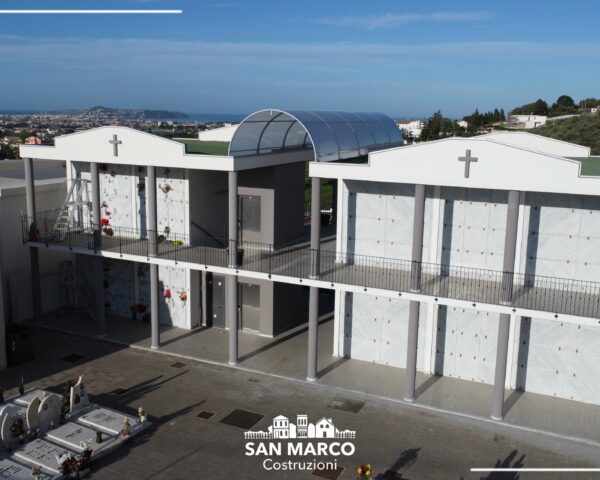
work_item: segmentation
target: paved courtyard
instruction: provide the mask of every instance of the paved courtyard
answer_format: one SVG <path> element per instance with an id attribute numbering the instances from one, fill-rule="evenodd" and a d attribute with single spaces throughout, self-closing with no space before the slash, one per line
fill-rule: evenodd
<path id="1" fill-rule="evenodd" d="M 597 474 L 482 474 L 469 472 L 471 467 L 515 466 L 534 467 L 594 467 L 598 461 L 598 446 L 554 436 L 531 433 L 504 425 L 417 408 L 361 394 L 345 394 L 324 384 L 312 385 L 304 382 L 159 354 L 43 329 L 35 329 L 36 360 L 1 372 L 1 381 L 12 395 L 23 376 L 27 387 L 61 388 L 66 380 L 83 373 L 88 379 L 93 401 L 131 413 L 141 405 L 147 410 L 154 425 L 146 436 L 133 440 L 128 448 L 104 459 L 94 468 L 92 479 L 205 479 L 323 478 L 308 472 L 267 472 L 262 467 L 263 458 L 244 456 L 244 429 L 220 422 L 237 408 L 262 415 L 252 429 L 265 431 L 275 416 L 282 414 L 293 419 L 298 414 L 306 413 L 313 422 L 323 417 L 331 418 L 340 427 L 357 431 L 356 451 L 352 456 L 339 458 L 338 465 L 344 468 L 338 479 L 355 479 L 354 468 L 361 463 L 371 462 L 379 479 L 578 479 L 600 478 Z"/>

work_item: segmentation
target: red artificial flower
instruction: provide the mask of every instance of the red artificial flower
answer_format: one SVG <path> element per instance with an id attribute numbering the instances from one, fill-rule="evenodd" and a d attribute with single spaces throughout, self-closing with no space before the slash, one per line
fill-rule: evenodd
<path id="1" fill-rule="evenodd" d="M 105 216 L 110 216 L 111 214 L 111 212 L 107 210 L 106 212 L 105 210 Z"/>
<path id="2" fill-rule="evenodd" d="M 187 301 L 187 293 L 185 291 L 181 291 L 180 293 L 179 291 L 179 299 L 182 301 Z"/>
<path id="3" fill-rule="evenodd" d="M 110 224 L 109 219 L 103 218 L 101 220 L 101 225 L 104 226 L 108 226 Z"/>
<path id="4" fill-rule="evenodd" d="M 171 290 L 167 288 L 164 293 L 164 298 L 169 299 L 171 298 Z"/>

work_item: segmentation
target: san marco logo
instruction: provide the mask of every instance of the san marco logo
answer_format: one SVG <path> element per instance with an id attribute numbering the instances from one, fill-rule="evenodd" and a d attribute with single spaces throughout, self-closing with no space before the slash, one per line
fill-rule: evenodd
<path id="1" fill-rule="evenodd" d="M 304 414 L 297 414 L 294 422 L 282 414 L 272 419 L 272 424 L 264 431 L 256 431 L 250 430 L 244 433 L 245 442 L 245 456 L 264 457 L 262 465 L 265 470 L 297 470 L 338 469 L 337 460 L 340 456 L 350 457 L 355 453 L 355 445 L 351 440 L 356 439 L 356 431 L 338 428 L 330 417 L 324 417 L 314 423 L 309 421 L 308 416 Z"/>

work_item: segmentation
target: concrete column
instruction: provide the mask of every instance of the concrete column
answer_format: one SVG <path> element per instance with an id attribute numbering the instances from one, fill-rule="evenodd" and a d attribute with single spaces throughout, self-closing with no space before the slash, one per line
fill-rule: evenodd
<path id="1" fill-rule="evenodd" d="M 508 203 L 504 250 L 503 267 L 502 292 L 503 294 L 502 302 L 509 305 L 512 301 L 513 283 L 517 241 L 518 237 L 517 235 L 519 224 L 520 191 L 509 191 L 508 196 Z"/>
<path id="2" fill-rule="evenodd" d="M 312 181 L 311 206 L 311 240 L 310 244 L 311 252 L 311 261 L 310 278 L 318 278 L 320 274 L 320 248 L 321 226 L 321 179 L 313 176 Z M 307 380 L 312 381 L 317 381 L 318 333 L 319 303 L 319 288 L 311 286 L 309 290 L 309 309 L 308 332 L 308 343 Z"/>
<path id="3" fill-rule="evenodd" d="M 147 198 L 147 232 L 149 244 L 148 249 L 149 256 L 154 257 L 158 255 L 157 230 L 157 202 L 156 169 L 154 166 L 148 166 L 147 171 L 147 182 L 146 186 Z M 156 349 L 160 348 L 159 311 L 160 292 L 158 266 L 157 264 L 150 264 L 150 271 L 151 322 L 151 348 Z"/>
<path id="4" fill-rule="evenodd" d="M 415 185 L 415 199 L 413 221 L 413 233 L 411 263 L 411 290 L 415 291 L 419 291 L 421 287 L 421 267 L 423 252 L 424 220 L 425 210 L 425 185 Z"/>
<path id="5" fill-rule="evenodd" d="M 97 163 L 90 163 L 91 185 L 91 197 L 92 205 L 91 218 L 93 233 L 94 251 L 100 251 L 102 246 L 101 227 L 100 221 L 101 217 L 100 186 L 99 167 Z M 92 286 L 94 294 L 95 304 L 95 316 L 98 336 L 104 336 L 106 332 L 105 305 L 104 290 L 104 279 L 103 262 L 101 257 L 97 257 L 94 262 L 95 266 L 95 273 Z"/>
<path id="6" fill-rule="evenodd" d="M 104 289 L 104 281 L 103 260 L 101 256 L 99 256 L 92 259 L 94 260 L 96 273 L 93 280 L 93 285 L 95 304 L 95 316 L 97 332 L 98 336 L 106 336 L 105 300 Z"/>
<path id="7" fill-rule="evenodd" d="M 238 208 L 238 175 L 236 171 L 228 172 L 228 227 L 229 249 L 229 266 L 233 268 L 233 267 L 237 266 L 238 226 L 239 217 Z"/>
<path id="8" fill-rule="evenodd" d="M 159 313 L 159 302 L 160 294 L 159 285 L 158 264 L 150 264 L 150 274 L 151 318 L 151 349 L 159 349 L 160 347 Z"/>
<path id="9" fill-rule="evenodd" d="M 317 381 L 317 370 L 318 364 L 317 360 L 318 354 L 318 332 L 319 310 L 319 289 L 316 287 L 310 287 L 309 292 L 309 312 L 308 335 L 308 357 L 307 380 L 312 381 Z"/>
<path id="10" fill-rule="evenodd" d="M 30 239 L 37 235 L 36 211 L 35 196 L 34 177 L 33 162 L 31 158 L 24 158 L 26 197 L 28 224 L 28 234 Z M 39 259 L 39 253 L 37 247 L 29 247 L 30 259 L 30 268 L 31 282 L 33 317 L 34 320 L 39 319 L 41 315 L 41 291 L 40 282 Z"/>
<path id="11" fill-rule="evenodd" d="M 157 231 L 157 198 L 156 175 L 156 168 L 150 165 L 147 169 L 147 184 L 145 188 L 147 193 L 147 227 L 149 242 L 149 247 L 148 251 L 150 256 L 155 256 L 158 254 Z"/>
<path id="12" fill-rule="evenodd" d="M 31 233 L 31 228 L 33 224 L 34 227 L 36 222 L 35 217 L 36 211 L 35 198 L 34 175 L 33 166 L 33 162 L 31 158 L 23 158 L 25 178 L 26 196 L 26 201 L 29 233 Z"/>
<path id="13" fill-rule="evenodd" d="M 411 266 L 411 291 L 418 292 L 421 287 L 421 268 L 423 248 L 424 221 L 425 207 L 425 185 L 415 185 L 415 198 L 413 222 L 413 232 Z M 411 402 L 415 400 L 416 369 L 417 361 L 418 332 L 420 309 L 420 302 L 416 301 L 410 301 L 407 343 L 407 355 L 405 385 L 405 400 Z"/>
<path id="14" fill-rule="evenodd" d="M 96 250 L 101 249 L 101 227 L 100 223 L 101 215 L 100 190 L 99 167 L 97 163 L 90 163 L 91 185 L 92 215 L 91 219 L 94 238 L 94 246 Z"/>
<path id="15" fill-rule="evenodd" d="M 338 205 L 338 184 L 339 180 L 334 178 L 333 182 L 332 201 L 332 221 L 335 225 L 337 219 Z"/>
<path id="16" fill-rule="evenodd" d="M 228 319 L 229 329 L 229 354 L 228 363 L 231 365 L 238 365 L 238 336 L 239 332 L 238 315 L 238 284 L 237 277 L 229 274 L 226 278 L 226 318 Z"/>
<path id="17" fill-rule="evenodd" d="M 312 253 L 311 270 L 310 274 L 312 278 L 318 278 L 320 274 L 320 249 L 321 227 L 321 179 L 313 176 L 312 181 L 311 204 L 311 229 L 310 246 Z"/>
<path id="18" fill-rule="evenodd" d="M 513 281 L 519 219 L 519 204 L 520 192 L 511 190 L 508 195 L 508 205 L 504 253 L 502 289 L 502 302 L 508 304 L 512 302 Z M 494 386 L 492 404 L 491 418 L 495 420 L 502 420 L 504 413 L 504 394 L 508 356 L 511 314 L 499 314 L 498 338 Z"/>
<path id="19" fill-rule="evenodd" d="M 202 270 L 201 275 L 201 297 L 202 319 L 202 327 L 208 327 L 207 308 L 207 272 Z"/>
<path id="20" fill-rule="evenodd" d="M 238 359 L 239 326 L 238 315 L 238 280 L 236 275 L 228 275 L 226 278 L 226 316 L 229 326 L 229 356 L 228 363 L 231 365 L 238 365 Z M 238 253 L 238 223 L 239 219 L 238 204 L 238 173 L 234 171 L 228 173 L 228 226 L 229 248 L 229 266 L 235 269 L 238 265 L 237 251 Z"/>

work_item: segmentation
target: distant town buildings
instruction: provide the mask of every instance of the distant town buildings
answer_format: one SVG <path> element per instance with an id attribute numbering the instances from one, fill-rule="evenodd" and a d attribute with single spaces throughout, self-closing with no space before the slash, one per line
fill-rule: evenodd
<path id="1" fill-rule="evenodd" d="M 424 124 L 424 122 L 420 120 L 397 120 L 396 124 L 401 131 L 404 137 L 408 139 L 420 139 L 422 131 Z"/>
<path id="2" fill-rule="evenodd" d="M 514 128 L 530 129 L 545 125 L 548 120 L 548 116 L 536 115 L 531 115 L 511 115 L 509 118 L 509 125 Z"/>

